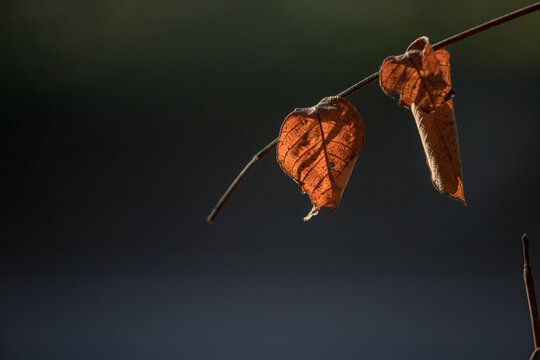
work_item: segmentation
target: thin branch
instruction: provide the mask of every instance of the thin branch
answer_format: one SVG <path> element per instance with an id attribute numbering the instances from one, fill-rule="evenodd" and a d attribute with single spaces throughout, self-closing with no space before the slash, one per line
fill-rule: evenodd
<path id="1" fill-rule="evenodd" d="M 350 95 L 360 89 L 374 82 L 378 79 L 379 75 L 379 72 L 375 72 L 377 73 L 374 73 L 357 83 L 345 90 L 339 93 L 337 96 L 342 97 L 346 97 Z"/>
<path id="2" fill-rule="evenodd" d="M 540 347 L 540 322 L 538 310 L 533 276 L 531 267 L 529 259 L 529 240 L 525 233 L 522 237 L 524 264 L 523 275 L 529 308 L 534 343 L 535 351 Z"/>
<path id="3" fill-rule="evenodd" d="M 460 41 L 486 30 L 512 20 L 540 9 L 540 2 L 538 2 L 533 4 L 491 20 L 445 39 L 432 45 L 433 50 L 441 49 Z M 345 90 L 338 94 L 337 96 L 346 97 L 350 95 L 365 86 L 377 80 L 380 72 L 376 72 Z"/>
<path id="4" fill-rule="evenodd" d="M 270 151 L 274 149 L 277 144 L 278 139 L 276 138 L 257 153 L 254 155 L 252 159 L 244 168 L 229 187 L 220 199 L 215 207 L 207 218 L 208 223 L 212 223 L 215 218 L 222 207 L 240 183 L 256 164 L 260 162 Z"/>
<path id="5" fill-rule="evenodd" d="M 489 21 L 443 40 L 437 43 L 432 46 L 434 50 L 441 49 L 486 30 L 540 9 L 540 2 L 538 2 L 507 14 Z M 255 155 L 233 182 L 218 202 L 206 220 L 211 224 L 224 204 L 250 170 L 258 163 L 277 145 L 278 139 L 276 138 Z M 376 81 L 379 76 L 379 72 L 376 72 L 339 93 L 337 96 L 342 97 L 347 97 L 360 89 Z"/>
<path id="6" fill-rule="evenodd" d="M 441 49 L 474 35 L 481 32 L 527 14 L 531 13 L 540 9 L 540 1 L 504 15 L 467 30 L 461 33 L 452 36 L 437 43 L 433 45 L 433 50 Z"/>

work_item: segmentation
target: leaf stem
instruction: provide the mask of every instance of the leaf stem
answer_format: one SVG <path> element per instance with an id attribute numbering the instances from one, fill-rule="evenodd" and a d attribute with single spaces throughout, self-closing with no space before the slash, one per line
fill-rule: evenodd
<path id="1" fill-rule="evenodd" d="M 434 50 L 441 49 L 479 33 L 486 30 L 527 14 L 531 13 L 540 9 L 540 1 L 530 5 L 491 20 L 438 42 L 432 46 Z M 276 138 L 257 153 L 252 159 L 244 168 L 229 187 L 220 199 L 210 214 L 207 218 L 208 223 L 212 223 L 215 218 L 224 204 L 235 190 L 240 183 L 254 166 L 260 162 L 277 144 L 279 138 Z M 376 72 L 337 94 L 340 97 L 347 97 L 360 89 L 376 81 L 379 76 L 379 72 Z"/>
<path id="2" fill-rule="evenodd" d="M 529 308 L 534 344 L 535 350 L 540 347 L 540 322 L 538 310 L 533 276 L 531 266 L 529 260 L 529 240 L 526 234 L 523 234 L 522 239 L 523 248 L 524 264 L 523 275 Z"/>

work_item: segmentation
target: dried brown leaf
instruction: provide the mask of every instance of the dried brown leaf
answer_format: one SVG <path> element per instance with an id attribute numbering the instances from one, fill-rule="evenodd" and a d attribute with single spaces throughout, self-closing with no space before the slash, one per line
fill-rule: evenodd
<path id="1" fill-rule="evenodd" d="M 427 164 L 430 170 L 431 178 L 434 187 L 441 193 L 452 197 L 466 203 L 463 186 L 461 165 L 456 126 L 454 115 L 452 99 L 450 99 L 431 113 L 427 113 L 423 111 L 413 103 L 411 110 L 415 119 L 424 149 Z"/>
<path id="2" fill-rule="evenodd" d="M 357 157 L 361 150 L 364 138 L 364 127 L 360 115 L 350 103 L 341 97 L 326 97 L 315 106 L 308 108 L 296 109 L 286 117 L 282 125 L 277 146 L 277 161 L 286 174 L 298 183 L 302 192 L 308 194 L 313 205 L 311 212 L 303 219 L 307 220 L 317 214 L 321 207 L 329 207 L 335 212 L 352 171 Z"/>
<path id="3" fill-rule="evenodd" d="M 466 204 L 462 179 L 462 173 L 457 131 L 453 105 L 450 74 L 450 56 L 448 52 L 444 50 L 437 50 L 435 54 L 444 79 L 448 86 L 449 91 L 446 95 L 443 104 L 435 109 L 432 113 L 426 113 L 414 104 L 411 109 L 415 119 L 424 149 L 427 163 L 430 170 L 431 178 L 434 187 L 441 193 L 452 197 Z"/>
<path id="4" fill-rule="evenodd" d="M 381 88 L 389 95 L 399 95 L 399 105 L 410 107 L 415 119 L 423 146 L 433 185 L 440 192 L 466 203 L 463 187 L 461 166 L 456 125 L 454 115 L 452 96 L 454 92 L 451 87 L 449 53 L 443 49 L 433 51 L 427 37 L 421 37 L 413 42 L 403 55 L 389 57 L 385 59 L 381 68 L 379 80 Z"/>
<path id="5" fill-rule="evenodd" d="M 441 105 L 445 102 L 445 96 L 450 93 L 451 89 L 450 82 L 446 80 L 439 64 L 438 57 L 448 53 L 443 49 L 433 51 L 431 46 L 427 37 L 420 37 L 409 46 L 404 54 L 397 56 L 390 56 L 384 60 L 380 70 L 379 79 L 380 85 L 384 92 L 391 96 L 399 96 L 399 105 L 406 107 L 411 107 L 413 103 L 425 112 L 432 112 L 437 107 Z"/>

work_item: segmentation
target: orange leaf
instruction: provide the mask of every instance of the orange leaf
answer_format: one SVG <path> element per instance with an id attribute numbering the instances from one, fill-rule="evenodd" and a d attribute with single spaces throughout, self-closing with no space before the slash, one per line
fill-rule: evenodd
<path id="1" fill-rule="evenodd" d="M 352 171 L 357 157 L 361 150 L 364 138 L 364 127 L 360 115 L 350 103 L 341 97 L 329 97 L 322 99 L 315 107 L 296 109 L 287 116 L 282 125 L 277 146 L 277 161 L 286 174 L 298 183 L 302 192 L 308 194 L 314 207 L 304 219 L 306 221 L 318 213 L 321 207 L 329 207 L 335 212 Z"/>
<path id="2" fill-rule="evenodd" d="M 433 185 L 440 193 L 445 194 L 466 203 L 463 187 L 461 166 L 457 133 L 452 100 L 453 92 L 451 87 L 449 53 L 444 49 L 433 51 L 426 37 L 421 37 L 413 42 L 404 54 L 400 56 L 387 58 L 383 63 L 380 75 L 380 85 L 387 94 L 397 94 L 401 96 L 399 104 L 405 106 L 410 106 L 416 122 L 423 146 Z"/>
<path id="3" fill-rule="evenodd" d="M 438 56 L 444 56 L 444 54 L 448 54 L 444 49 L 433 51 L 427 37 L 420 37 L 409 46 L 404 54 L 397 56 L 392 56 L 385 59 L 380 70 L 379 79 L 380 85 L 384 92 L 391 96 L 399 95 L 399 105 L 407 107 L 411 107 L 413 103 L 418 107 L 425 112 L 431 112 L 445 101 L 445 96 L 450 93 L 451 89 L 450 82 L 446 80 L 439 65 Z"/>
<path id="4" fill-rule="evenodd" d="M 457 134 L 452 100 L 450 99 L 432 113 L 426 113 L 419 108 L 413 103 L 411 110 L 415 118 L 420 136 L 424 149 L 426 160 L 430 170 L 431 178 L 434 187 L 441 193 L 452 197 L 461 201 L 466 204 L 462 180 L 462 174 Z"/>

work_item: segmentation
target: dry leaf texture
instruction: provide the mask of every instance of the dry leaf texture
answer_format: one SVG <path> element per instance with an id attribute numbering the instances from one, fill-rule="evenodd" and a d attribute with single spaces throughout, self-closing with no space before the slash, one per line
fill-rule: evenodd
<path id="1" fill-rule="evenodd" d="M 282 125 L 277 146 L 277 161 L 284 172 L 298 183 L 302 192 L 308 194 L 313 205 L 311 212 L 303 219 L 306 220 L 317 214 L 321 207 L 329 207 L 335 212 L 352 171 L 357 157 L 361 150 L 364 138 L 364 127 L 361 117 L 354 107 L 345 99 L 338 97 L 328 97 L 321 100 L 315 107 L 296 109 L 286 117 Z"/>
<path id="2" fill-rule="evenodd" d="M 433 184 L 436 189 L 443 194 L 447 195 L 466 203 L 463 186 L 461 164 L 458 143 L 457 133 L 452 100 L 448 100 L 432 113 L 426 113 L 413 104 L 411 109 L 416 121 L 417 126 L 424 149 L 427 164 L 430 170 L 431 178 Z"/>
<path id="3" fill-rule="evenodd" d="M 456 125 L 454 114 L 451 85 L 449 53 L 443 49 L 432 52 L 429 43 L 425 44 L 424 39 L 427 43 L 427 38 L 423 37 L 412 43 L 407 50 L 407 54 L 411 48 L 424 47 L 424 64 L 429 53 L 430 71 L 443 81 L 445 85 L 440 88 L 442 92 L 430 93 L 424 86 L 424 93 L 429 94 L 428 98 L 441 100 L 440 104 L 436 105 L 435 101 L 427 103 L 433 106 L 425 110 L 413 100 L 411 107 L 424 149 L 426 161 L 430 170 L 431 178 L 434 187 L 441 193 L 452 197 L 466 203 L 463 186 L 461 165 Z M 418 82 L 415 76 L 411 76 L 407 81 L 407 77 L 402 80 L 404 84 L 396 82 L 394 88 L 407 89 L 413 89 Z M 418 101 L 425 104 L 426 97 L 417 97 Z M 412 84 L 406 84 L 408 80 Z M 392 78 L 393 74 L 387 77 Z"/>
<path id="4" fill-rule="evenodd" d="M 445 102 L 445 96 L 450 93 L 451 89 L 450 83 L 446 81 L 436 55 L 447 53 L 444 49 L 433 51 L 427 37 L 420 37 L 409 46 L 404 54 L 397 56 L 392 56 L 385 59 L 381 68 L 379 78 L 380 85 L 384 92 L 391 96 L 399 96 L 399 105 L 407 107 L 411 107 L 413 103 L 425 112 L 432 112 L 437 107 L 441 105 Z"/>

